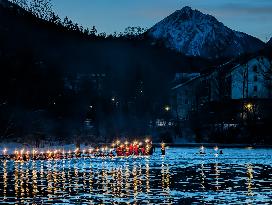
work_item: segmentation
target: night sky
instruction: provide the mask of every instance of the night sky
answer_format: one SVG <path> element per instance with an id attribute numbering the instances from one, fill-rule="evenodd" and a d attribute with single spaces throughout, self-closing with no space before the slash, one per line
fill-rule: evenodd
<path id="1" fill-rule="evenodd" d="M 95 25 L 99 32 L 111 33 L 115 31 L 124 31 L 124 27 L 133 26 L 150 27 L 168 15 L 185 6 L 190 6 L 201 11 L 215 16 L 220 21 L 230 28 L 244 32 L 259 38 L 266 42 L 272 37 L 272 0 L 219 0 L 221 1 L 215 0 L 52 0 L 54 7 L 54 9 L 61 17 L 68 16 L 74 21 L 89 27 Z"/>

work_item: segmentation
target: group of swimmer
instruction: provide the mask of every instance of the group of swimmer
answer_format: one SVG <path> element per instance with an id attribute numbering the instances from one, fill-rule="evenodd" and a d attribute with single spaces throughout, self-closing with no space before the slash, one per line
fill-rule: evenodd
<path id="1" fill-rule="evenodd" d="M 122 142 L 118 140 L 114 144 L 113 142 L 110 149 L 106 146 L 99 148 L 100 147 L 85 149 L 81 150 L 79 147 L 72 151 L 69 150 L 68 152 L 63 150 L 57 149 L 53 151 L 49 150 L 45 152 L 39 152 L 34 149 L 30 152 L 31 151 L 25 151 L 24 149 L 20 150 L 15 150 L 14 154 L 7 154 L 7 150 L 4 148 L 2 157 L 3 159 L 19 161 L 38 160 L 64 159 L 81 158 L 104 157 L 118 157 L 141 156 L 148 156 L 152 155 L 155 151 L 155 147 L 152 142 L 152 141 L 147 139 L 144 143 L 136 141 L 129 143 L 128 141 Z M 165 155 L 166 149 L 165 143 L 161 142 L 161 155 Z M 205 147 L 201 146 L 199 152 L 196 154 L 206 155 Z M 223 154 L 223 151 L 218 149 L 217 145 L 214 149 L 217 156 Z"/>
<path id="2" fill-rule="evenodd" d="M 127 140 L 123 143 L 119 141 L 119 140 L 112 144 L 110 148 L 106 146 L 100 148 L 98 147 L 86 149 L 80 149 L 80 146 L 73 151 L 67 151 L 59 149 L 55 149 L 54 151 L 50 150 L 39 152 L 34 149 L 31 151 L 23 149 L 19 150 L 15 150 L 13 154 L 8 154 L 6 149 L 4 149 L 2 157 L 3 159 L 19 161 L 38 160 L 64 159 L 81 158 L 104 157 L 118 157 L 141 156 L 148 156 L 152 155 L 155 151 L 155 147 L 150 139 L 145 139 L 145 143 L 134 141 L 130 143 Z M 165 143 L 161 143 L 161 149 L 162 155 L 165 155 Z"/>
<path id="3" fill-rule="evenodd" d="M 146 141 L 145 139 L 145 144 L 141 142 L 135 141 L 130 143 L 127 141 L 126 141 L 123 143 L 119 142 L 121 141 L 117 141 L 117 142 L 112 144 L 112 147 L 116 147 L 116 155 L 119 156 L 132 156 L 130 155 L 139 156 L 145 156 L 152 155 L 155 151 L 155 147 L 152 142 L 152 141 L 147 139 Z"/>

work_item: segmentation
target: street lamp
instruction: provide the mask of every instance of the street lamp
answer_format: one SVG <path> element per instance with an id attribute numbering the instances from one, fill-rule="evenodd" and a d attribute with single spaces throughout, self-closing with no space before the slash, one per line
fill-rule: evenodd
<path id="1" fill-rule="evenodd" d="M 165 108 L 165 111 L 169 112 L 167 111 L 170 111 L 170 107 L 169 106 L 165 106 L 164 110 Z"/>
<path id="2" fill-rule="evenodd" d="M 252 111 L 253 107 L 253 104 L 251 103 L 247 103 L 245 106 L 245 107 L 248 111 Z"/>

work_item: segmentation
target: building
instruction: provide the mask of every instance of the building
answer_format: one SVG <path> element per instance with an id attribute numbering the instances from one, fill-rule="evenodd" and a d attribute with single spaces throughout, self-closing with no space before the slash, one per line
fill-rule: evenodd
<path id="1" fill-rule="evenodd" d="M 238 64 L 238 65 L 231 69 L 227 76 L 231 78 L 231 99 L 265 98 L 271 98 L 271 80 L 272 75 L 271 70 L 271 63 L 272 65 L 271 59 L 264 56 L 258 56 L 248 60 L 248 61 L 242 64 Z"/>
<path id="2" fill-rule="evenodd" d="M 182 135 L 193 134 L 195 130 L 205 130 L 206 133 L 219 127 L 224 128 L 234 127 L 241 123 L 247 118 L 259 123 L 264 123 L 265 119 L 269 121 L 270 116 L 272 93 L 272 63 L 271 58 L 264 55 L 253 56 L 236 59 L 220 66 L 211 69 L 206 71 L 200 75 L 196 75 L 184 82 L 175 85 L 172 89 L 172 115 L 181 128 Z"/>
<path id="3" fill-rule="evenodd" d="M 208 86 L 207 82 L 209 82 L 208 77 L 210 76 L 206 75 L 195 75 L 195 76 L 188 80 L 172 88 L 172 97 L 173 95 L 172 102 L 172 107 L 175 109 L 172 109 L 173 114 L 175 115 L 177 119 L 181 120 L 185 120 L 189 119 L 189 116 L 192 111 L 195 111 L 199 109 L 199 107 L 209 100 L 210 96 L 209 92 L 210 92 L 209 84 Z"/>

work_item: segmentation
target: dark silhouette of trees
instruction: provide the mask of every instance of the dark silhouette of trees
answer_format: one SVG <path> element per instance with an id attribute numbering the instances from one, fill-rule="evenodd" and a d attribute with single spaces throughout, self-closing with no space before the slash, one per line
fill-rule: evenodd
<path id="1" fill-rule="evenodd" d="M 97 29 L 94 25 L 92 28 L 87 28 L 74 22 L 66 16 L 63 20 L 53 11 L 51 0 L 8 0 L 17 5 L 26 11 L 31 13 L 35 17 L 47 21 L 56 25 L 61 26 L 68 30 L 88 37 L 92 39 L 107 39 L 105 38 L 113 39 L 117 39 L 119 38 L 123 40 L 144 40 L 144 34 L 147 29 L 140 27 L 134 27 L 128 26 L 124 31 L 119 33 L 115 32 L 112 34 L 107 35 L 105 32 L 98 33 Z"/>

